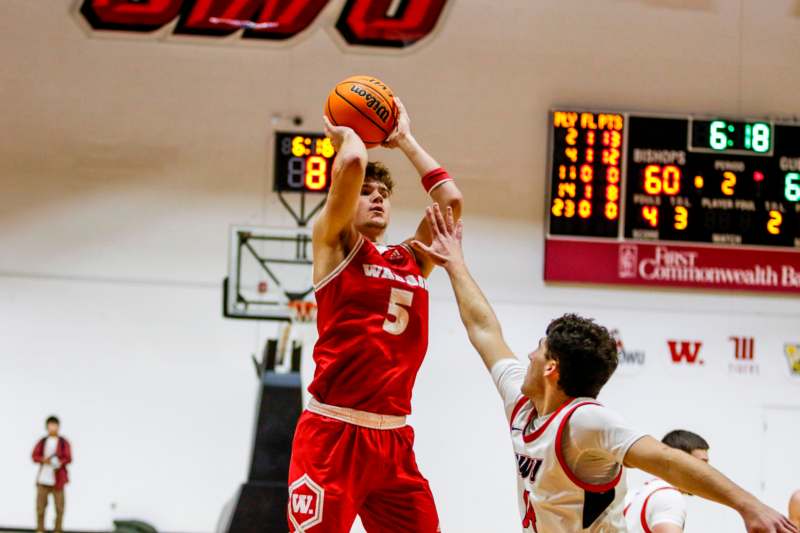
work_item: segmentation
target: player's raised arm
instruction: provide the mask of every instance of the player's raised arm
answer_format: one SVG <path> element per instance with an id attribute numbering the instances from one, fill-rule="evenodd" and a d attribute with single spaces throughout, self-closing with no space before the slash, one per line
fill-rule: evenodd
<path id="1" fill-rule="evenodd" d="M 471 342 L 481 356 L 487 368 L 491 369 L 500 359 L 515 357 L 503 338 L 500 324 L 489 302 L 469 272 L 464 261 L 461 243 L 462 229 L 462 220 L 455 221 L 453 209 L 448 207 L 444 218 L 438 204 L 426 209 L 426 222 L 432 237 L 429 245 L 417 240 L 412 241 L 412 247 L 428 256 L 436 264 L 445 268 L 448 273 L 455 293 L 461 316 Z"/>
<path id="2" fill-rule="evenodd" d="M 352 129 L 342 126 L 335 126 L 324 116 L 325 134 L 330 138 L 337 152 L 332 171 L 332 181 L 326 204 L 314 225 L 313 236 L 315 246 L 338 246 L 344 231 L 351 228 L 362 186 L 364 182 L 367 159 L 367 152 L 364 143 Z"/>
<path id="3" fill-rule="evenodd" d="M 396 131 L 382 144 L 389 148 L 399 148 L 414 166 L 420 176 L 423 186 L 434 202 L 438 204 L 443 209 L 451 207 L 456 221 L 460 218 L 463 205 L 463 197 L 455 182 L 431 155 L 420 145 L 411 132 L 409 115 L 401 99 L 394 97 L 398 110 L 398 117 Z M 429 245 L 432 239 L 431 232 L 424 216 L 411 240 L 416 240 Z M 423 275 L 428 276 L 435 265 L 430 258 L 423 254 L 417 254 L 417 259 L 420 264 Z"/>
<path id="4" fill-rule="evenodd" d="M 741 515 L 749 533 L 798 533 L 798 529 L 786 518 L 764 504 L 711 466 L 687 453 L 667 446 L 651 437 L 647 436 L 640 439 L 630 447 L 625 457 L 625 465 L 646 471 L 664 480 L 683 491 L 714 501 L 732 508 Z"/>

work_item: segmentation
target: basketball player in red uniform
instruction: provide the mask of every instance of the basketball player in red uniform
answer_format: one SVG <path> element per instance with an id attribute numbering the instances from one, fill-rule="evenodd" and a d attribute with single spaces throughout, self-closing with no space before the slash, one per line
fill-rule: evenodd
<path id="1" fill-rule="evenodd" d="M 317 533 L 347 533 L 358 514 L 367 532 L 432 533 L 439 531 L 438 515 L 428 483 L 418 470 L 413 450 L 414 432 L 404 421 L 409 412 L 413 385 L 428 345 L 428 275 L 434 266 L 430 259 L 414 252 L 407 243 L 413 239 L 430 243 L 430 232 L 424 217 L 414 237 L 399 245 L 381 244 L 389 221 L 393 183 L 384 165 L 367 162 L 367 151 L 361 139 L 350 128 L 334 126 L 325 118 L 326 131 L 337 151 L 331 189 L 325 206 L 313 228 L 313 266 L 319 338 L 314 348 L 315 374 L 309 390 L 313 398 L 297 423 L 290 466 L 288 519 L 290 530 Z M 422 176 L 422 184 L 433 199 L 460 213 L 461 194 L 451 178 L 412 136 L 407 111 L 398 99 L 398 126 L 384 146 L 401 149 Z"/>
<path id="2" fill-rule="evenodd" d="M 515 356 L 505 341 L 500 325 L 490 305 L 467 269 L 461 249 L 461 222 L 456 223 L 449 207 L 446 219 L 435 204 L 427 213 L 433 237 L 431 245 L 412 241 L 412 246 L 446 268 L 449 275 L 469 338 L 491 373 L 505 405 L 510 434 L 518 468 L 518 500 L 524 533 L 608 533 L 627 530 L 623 516 L 625 489 L 623 466 L 644 470 L 681 490 L 731 507 L 740 513 L 749 533 L 798 533 L 798 529 L 782 516 L 703 461 L 685 452 L 668 447 L 649 436 L 629 428 L 619 416 L 600 404 L 595 399 L 618 365 L 617 346 L 607 329 L 577 315 L 565 315 L 551 322 L 537 348 L 528 357 L 530 364 L 525 366 Z"/>

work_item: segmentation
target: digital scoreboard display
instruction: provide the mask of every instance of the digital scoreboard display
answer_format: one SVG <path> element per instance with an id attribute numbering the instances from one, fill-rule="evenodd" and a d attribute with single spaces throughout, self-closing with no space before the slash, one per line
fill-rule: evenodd
<path id="1" fill-rule="evenodd" d="M 326 193 L 330 189 L 333 160 L 335 156 L 335 150 L 330 140 L 322 133 L 276 132 L 275 137 L 274 179 L 273 190 L 283 192 L 299 192 Z"/>
<path id="2" fill-rule="evenodd" d="M 652 249 L 662 254 L 657 261 L 669 263 L 663 254 L 675 249 L 675 261 L 695 263 L 694 246 L 734 264 L 734 253 L 742 257 L 742 249 L 750 249 L 754 275 L 763 273 L 757 260 L 773 251 L 787 252 L 790 264 L 800 260 L 800 125 L 761 120 L 749 121 L 714 118 L 568 110 L 551 111 L 548 211 L 548 241 L 569 240 L 580 249 L 579 243 L 615 242 L 621 255 L 616 259 L 624 263 L 621 246 L 626 245 L 629 253 Z M 772 281 L 772 270 L 794 283 L 794 271 L 771 267 L 764 274 Z M 552 264 L 544 277 L 556 280 L 562 279 Z M 643 271 L 629 271 L 628 278 L 644 276 L 646 267 Z M 633 255 L 628 255 L 629 266 L 616 265 L 622 270 L 633 268 Z M 571 265 L 580 264 L 576 250 Z M 557 243 L 548 247 L 548 253 L 560 248 Z M 796 285 L 800 288 L 800 266 Z M 579 276 L 564 281 L 580 281 Z M 685 276 L 700 276 L 692 271 Z"/>
<path id="3" fill-rule="evenodd" d="M 740 122 L 604 113 L 555 111 L 552 118 L 552 169 L 550 180 L 549 234 L 727 245 L 743 245 L 800 248 L 800 127 L 759 122 Z"/>

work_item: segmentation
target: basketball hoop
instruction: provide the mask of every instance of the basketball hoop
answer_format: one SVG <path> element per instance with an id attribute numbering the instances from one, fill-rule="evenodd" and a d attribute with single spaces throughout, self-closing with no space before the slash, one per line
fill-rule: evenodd
<path id="1" fill-rule="evenodd" d="M 315 302 L 300 300 L 293 300 L 288 303 L 287 306 L 291 311 L 292 321 L 294 323 L 307 323 L 316 320 L 316 316 L 317 306 Z"/>
<path id="2" fill-rule="evenodd" d="M 223 316 L 230 318 L 269 320 L 300 323 L 309 319 L 314 320 L 314 310 L 289 304 L 294 301 L 313 300 L 311 248 L 310 228 L 261 228 L 253 226 L 233 226 L 230 233 L 228 275 L 223 286 Z"/>

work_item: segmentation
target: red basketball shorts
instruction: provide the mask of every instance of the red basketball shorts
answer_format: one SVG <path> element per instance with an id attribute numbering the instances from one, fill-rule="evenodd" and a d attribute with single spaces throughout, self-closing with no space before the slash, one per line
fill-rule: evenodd
<path id="1" fill-rule="evenodd" d="M 306 410 L 300 417 L 295 431 L 289 475 L 289 496 L 288 513 L 289 531 L 300 533 L 349 533 L 356 516 L 360 516 L 365 529 L 370 533 L 434 533 L 439 531 L 439 521 L 429 484 L 419 471 L 413 450 L 414 433 L 410 425 L 392 429 L 375 429 L 346 422 Z"/>

